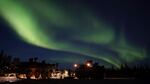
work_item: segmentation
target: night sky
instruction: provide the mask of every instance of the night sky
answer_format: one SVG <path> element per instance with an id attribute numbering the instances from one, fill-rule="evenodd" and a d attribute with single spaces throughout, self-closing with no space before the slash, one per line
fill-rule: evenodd
<path id="1" fill-rule="evenodd" d="M 0 0 L 0 50 L 3 50 L 10 55 L 14 57 L 18 57 L 25 61 L 26 60 L 31 57 L 37 57 L 41 60 L 45 60 L 49 63 L 58 63 L 70 65 L 74 63 L 83 63 L 86 59 L 91 59 L 95 62 L 99 62 L 99 64 L 107 66 L 114 66 L 119 68 L 121 64 L 126 63 L 130 65 L 141 64 L 145 64 L 150 65 L 150 59 L 149 55 L 150 47 L 149 43 L 150 41 L 150 7 L 149 3 L 143 0 Z M 63 65 L 64 67 L 67 65 Z"/>

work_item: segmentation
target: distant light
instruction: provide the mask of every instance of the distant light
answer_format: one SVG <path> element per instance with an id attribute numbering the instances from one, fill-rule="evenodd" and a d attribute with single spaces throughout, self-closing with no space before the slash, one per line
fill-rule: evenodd
<path id="1" fill-rule="evenodd" d="M 77 67 L 79 66 L 76 64 L 74 64 L 75 69 Z"/>
<path id="2" fill-rule="evenodd" d="M 87 63 L 87 65 L 86 63 L 87 67 L 92 67 L 91 63 Z"/>

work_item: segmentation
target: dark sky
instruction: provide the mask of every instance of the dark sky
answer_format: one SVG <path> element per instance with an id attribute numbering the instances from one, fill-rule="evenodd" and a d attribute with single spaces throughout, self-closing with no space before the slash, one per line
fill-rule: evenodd
<path id="1" fill-rule="evenodd" d="M 79 63 L 83 63 L 85 60 L 90 59 L 105 65 L 117 65 L 122 63 L 137 64 L 146 64 L 150 65 L 150 59 L 149 55 L 150 47 L 149 43 L 150 41 L 150 16 L 149 3 L 143 0 L 50 0 L 52 1 L 46 0 L 32 0 L 28 1 L 24 0 L 18 1 L 9 1 L 1 0 L 2 3 L 0 7 L 0 49 L 3 50 L 10 55 L 21 58 L 23 60 L 27 60 L 31 57 L 37 57 L 41 60 L 46 60 L 46 62 L 53 63 L 57 62 L 66 64 Z M 23 30 L 23 33 L 20 33 L 20 30 Z"/>

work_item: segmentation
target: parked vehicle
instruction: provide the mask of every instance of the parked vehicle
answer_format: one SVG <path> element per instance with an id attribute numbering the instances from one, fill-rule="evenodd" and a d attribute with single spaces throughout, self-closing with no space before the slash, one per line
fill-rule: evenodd
<path id="1" fill-rule="evenodd" d="M 7 74 L 3 75 L 5 76 L 0 76 L 0 82 L 14 82 L 19 80 L 16 76 L 16 74 L 14 73 L 11 73 Z"/>

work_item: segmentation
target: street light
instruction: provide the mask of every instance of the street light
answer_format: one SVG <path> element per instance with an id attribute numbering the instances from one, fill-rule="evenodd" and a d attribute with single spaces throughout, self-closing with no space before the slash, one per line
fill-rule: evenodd
<path id="1" fill-rule="evenodd" d="M 79 66 L 76 64 L 74 64 L 74 67 L 77 68 Z"/>
<path id="2" fill-rule="evenodd" d="M 90 63 L 86 63 L 87 68 L 88 67 L 92 67 L 92 64 Z"/>

